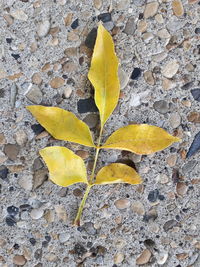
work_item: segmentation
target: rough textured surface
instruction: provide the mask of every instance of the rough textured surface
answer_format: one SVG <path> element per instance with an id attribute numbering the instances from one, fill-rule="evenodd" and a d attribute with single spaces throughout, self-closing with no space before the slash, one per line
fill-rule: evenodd
<path id="1" fill-rule="evenodd" d="M 138 0 L 112 0 L 112 7 L 109 6 L 110 1 L 94 0 L 47 0 L 0 0 L 0 179 L 0 226 L 1 230 L 0 243 L 0 266 L 7 267 L 18 266 L 37 267 L 56 266 L 77 266 L 134 267 L 140 265 L 158 267 L 200 267 L 199 212 L 200 155 L 198 151 L 190 157 L 186 158 L 190 145 L 200 131 L 200 113 L 199 90 L 199 76 L 200 71 L 199 58 L 200 6 L 198 0 L 171 1 L 167 0 L 152 1 Z M 122 88 L 119 103 L 113 115 L 106 124 L 103 136 L 104 140 L 117 128 L 130 123 L 147 123 L 165 128 L 171 133 L 182 138 L 182 142 L 156 154 L 142 157 L 123 151 L 101 151 L 98 168 L 103 164 L 124 160 L 133 166 L 133 161 L 144 181 L 141 186 L 119 185 L 98 186 L 93 188 L 84 210 L 81 227 L 76 228 L 71 225 L 84 192 L 84 186 L 79 184 L 66 188 L 61 188 L 46 180 L 46 168 L 38 154 L 38 150 L 48 145 L 65 145 L 83 157 L 90 171 L 94 151 L 75 144 L 66 143 L 54 140 L 34 119 L 24 107 L 34 103 L 61 107 L 73 112 L 80 118 L 86 121 L 96 137 L 99 127 L 99 118 L 92 100 L 93 90 L 87 78 L 88 71 L 95 39 L 98 20 L 102 20 L 113 36 L 121 66 L 120 76 Z M 195 149 L 199 147 L 199 138 L 195 139 Z"/>

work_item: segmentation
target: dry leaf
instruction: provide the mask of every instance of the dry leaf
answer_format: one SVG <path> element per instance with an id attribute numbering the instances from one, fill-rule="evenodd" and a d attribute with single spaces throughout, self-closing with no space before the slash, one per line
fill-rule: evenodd
<path id="1" fill-rule="evenodd" d="M 55 138 L 61 140 L 69 141 L 81 144 L 87 146 L 91 147 L 95 147 L 93 142 L 91 133 L 88 126 L 82 121 L 77 118 L 74 114 L 70 112 L 57 107 L 47 107 L 39 105 L 34 105 L 26 107 L 33 115 L 42 126 Z"/>
<path id="2" fill-rule="evenodd" d="M 54 146 L 52 147 L 47 147 L 41 150 L 40 149 L 40 154 L 44 160 L 49 170 L 50 175 L 50 179 L 56 184 L 60 186 L 66 187 L 73 184 L 82 182 L 88 184 L 87 177 L 86 169 L 85 165 L 83 161 L 80 157 L 76 155 L 70 150 L 64 147 Z"/>
<path id="3" fill-rule="evenodd" d="M 164 149 L 172 144 L 172 143 L 180 141 L 180 139 L 171 135 L 161 128 L 155 126 L 144 124 L 138 125 L 129 125 L 121 128 L 116 131 L 108 138 L 106 142 L 101 148 L 117 149 L 130 151 L 139 154 L 150 154 Z"/>
<path id="4" fill-rule="evenodd" d="M 88 77 L 95 89 L 95 101 L 100 113 L 101 127 L 103 126 L 115 108 L 118 102 L 120 88 L 118 76 L 118 60 L 114 48 L 114 44 L 111 36 L 107 30 L 100 24 L 98 28 L 97 36 L 92 58 L 91 65 L 88 75 Z"/>
<path id="5" fill-rule="evenodd" d="M 97 174 L 95 184 L 103 184 L 120 183 L 139 184 L 142 182 L 142 181 L 140 177 L 136 171 L 132 168 L 128 166 L 125 164 L 118 163 L 115 163 L 111 164 L 102 168 Z"/>

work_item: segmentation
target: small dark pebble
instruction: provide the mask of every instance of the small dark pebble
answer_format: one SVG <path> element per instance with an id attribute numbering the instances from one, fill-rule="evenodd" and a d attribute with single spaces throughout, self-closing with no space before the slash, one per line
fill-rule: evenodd
<path id="1" fill-rule="evenodd" d="M 195 136 L 193 141 L 187 153 L 186 158 L 188 158 L 192 156 L 197 153 L 200 149 L 200 132 L 198 132 Z"/>
<path id="2" fill-rule="evenodd" d="M 14 216 L 10 215 L 12 216 L 7 216 L 5 222 L 6 220 L 6 224 L 9 226 L 14 226 L 16 224 L 16 220 Z"/>
<path id="3" fill-rule="evenodd" d="M 72 22 L 71 27 L 72 29 L 76 29 L 79 25 L 79 21 L 78 18 Z"/>
<path id="4" fill-rule="evenodd" d="M 195 100 L 199 102 L 200 102 L 200 88 L 194 88 L 196 89 L 192 89 L 191 92 L 192 95 L 194 99 Z"/>
<path id="5" fill-rule="evenodd" d="M 172 180 L 174 183 L 174 184 L 178 183 L 179 179 L 180 179 L 179 170 L 177 169 L 173 169 L 172 176 Z"/>
<path id="6" fill-rule="evenodd" d="M 200 28 L 196 28 L 195 30 L 195 34 L 200 34 Z"/>
<path id="7" fill-rule="evenodd" d="M 16 216 L 19 212 L 19 208 L 16 207 L 12 205 L 12 206 L 7 207 L 7 213 L 12 216 Z"/>
<path id="8" fill-rule="evenodd" d="M 30 126 L 32 127 L 31 128 L 36 135 L 37 135 L 44 131 L 46 129 L 39 124 L 34 124 Z"/>
<path id="9" fill-rule="evenodd" d="M 82 256 L 83 254 L 87 252 L 87 251 L 84 247 L 84 246 L 78 243 L 77 243 L 74 248 L 74 250 L 75 254 L 79 254 L 77 255 Z"/>
<path id="10" fill-rule="evenodd" d="M 184 90 L 190 89 L 193 85 L 193 82 L 189 82 L 185 84 L 180 88 Z"/>
<path id="11" fill-rule="evenodd" d="M 88 243 L 87 241 L 87 248 L 91 248 L 93 244 L 93 243 L 89 241 Z"/>
<path id="12" fill-rule="evenodd" d="M 32 245 L 35 246 L 36 242 L 35 238 L 30 238 L 29 240 Z"/>
<path id="13" fill-rule="evenodd" d="M 99 15 L 98 14 L 98 19 L 100 22 L 100 19 L 103 23 L 108 22 L 112 20 L 111 15 L 111 13 L 103 13 Z"/>
<path id="14" fill-rule="evenodd" d="M 95 102 L 93 98 L 89 98 L 87 99 L 83 99 L 79 100 L 77 104 L 78 112 L 81 113 L 93 112 L 97 112 L 98 110 L 96 106 Z"/>
<path id="15" fill-rule="evenodd" d="M 12 38 L 6 38 L 6 41 L 9 45 L 12 41 Z"/>
<path id="16" fill-rule="evenodd" d="M 148 247 L 154 247 L 155 246 L 155 242 L 151 239 L 147 239 L 144 241 L 144 245 Z"/>
<path id="17" fill-rule="evenodd" d="M 133 72 L 132 73 L 130 78 L 134 80 L 137 80 L 141 75 L 141 69 L 139 68 L 134 68 Z"/>
<path id="18" fill-rule="evenodd" d="M 7 177 L 9 172 L 8 168 L 4 166 L 0 166 L 0 178 L 3 180 L 7 179 Z"/>
<path id="19" fill-rule="evenodd" d="M 15 243 L 13 246 L 14 249 L 16 250 L 20 248 L 19 244 Z"/>
<path id="20" fill-rule="evenodd" d="M 46 234 L 45 239 L 48 243 L 49 242 L 51 241 L 51 236 L 47 235 Z"/>
<path id="21" fill-rule="evenodd" d="M 94 47 L 97 35 L 97 28 L 93 28 L 89 33 L 86 38 L 85 43 L 85 44 L 88 48 L 93 49 Z"/>
<path id="22" fill-rule="evenodd" d="M 167 221 L 163 226 L 163 228 L 166 232 L 173 228 L 173 227 L 178 226 L 178 222 L 177 221 L 172 219 L 172 220 Z"/>
<path id="23" fill-rule="evenodd" d="M 42 243 L 42 247 L 48 247 L 48 242 L 47 241 L 43 241 Z"/>
<path id="24" fill-rule="evenodd" d="M 23 204 L 19 206 L 21 212 L 22 210 L 22 212 L 25 211 L 29 211 L 32 207 L 28 204 Z"/>
<path id="25" fill-rule="evenodd" d="M 148 195 L 148 200 L 151 202 L 156 202 L 158 198 L 159 194 L 159 193 L 158 189 L 157 189 L 150 191 Z"/>
<path id="26" fill-rule="evenodd" d="M 13 54 L 12 52 L 11 56 L 16 60 L 17 60 L 21 57 L 20 56 L 19 54 Z"/>
<path id="27" fill-rule="evenodd" d="M 0 98 L 4 98 L 5 94 L 5 91 L 2 89 L 0 89 Z"/>
<path id="28" fill-rule="evenodd" d="M 158 195 L 158 199 L 162 201 L 166 198 L 165 197 L 164 195 Z"/>

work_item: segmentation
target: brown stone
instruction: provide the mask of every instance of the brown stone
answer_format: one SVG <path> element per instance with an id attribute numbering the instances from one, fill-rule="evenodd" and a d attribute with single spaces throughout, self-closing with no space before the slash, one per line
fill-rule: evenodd
<path id="1" fill-rule="evenodd" d="M 116 201 L 114 202 L 116 203 L 114 203 L 116 207 L 116 208 L 122 210 L 120 209 L 125 209 L 129 207 L 130 205 L 130 201 L 127 199 L 120 199 Z"/>
<path id="2" fill-rule="evenodd" d="M 42 170 L 38 170 L 34 173 L 33 178 L 33 189 L 36 189 L 40 187 L 48 178 L 48 173 L 47 169 L 40 169 Z"/>
<path id="3" fill-rule="evenodd" d="M 55 27 L 54 27 L 50 29 L 49 34 L 52 34 L 50 35 L 54 36 L 58 33 L 60 32 L 60 28 L 57 26 Z"/>
<path id="4" fill-rule="evenodd" d="M 147 22 L 144 20 L 140 20 L 138 23 L 138 24 L 137 28 L 139 32 L 144 33 L 147 29 Z"/>
<path id="5" fill-rule="evenodd" d="M 42 72 L 48 72 L 50 70 L 51 66 L 51 64 L 50 63 L 46 63 L 42 68 Z"/>
<path id="6" fill-rule="evenodd" d="M 155 2 L 148 3 L 145 8 L 144 12 L 144 16 L 145 18 L 154 17 L 152 16 L 156 15 L 159 5 L 158 2 L 154 1 Z"/>
<path id="7" fill-rule="evenodd" d="M 140 265 L 144 265 L 144 264 L 148 263 L 151 257 L 151 254 L 150 250 L 146 249 L 145 249 L 136 260 L 136 264 Z"/>
<path id="8" fill-rule="evenodd" d="M 83 150 L 80 150 L 76 151 L 76 154 L 82 158 L 82 159 L 86 159 L 90 156 L 89 155 L 88 151 Z"/>
<path id="9" fill-rule="evenodd" d="M 188 121 L 191 122 L 196 123 L 200 123 L 200 113 L 198 112 L 193 111 L 195 112 L 190 112 L 188 116 L 187 117 Z"/>
<path id="10" fill-rule="evenodd" d="M 15 160 L 16 160 L 19 153 L 20 149 L 19 145 L 15 144 L 6 144 L 4 150 L 4 152 L 9 159 L 14 161 Z"/>
<path id="11" fill-rule="evenodd" d="M 20 73 L 16 73 L 7 77 L 9 80 L 13 80 L 18 79 L 24 74 L 21 72 Z"/>
<path id="12" fill-rule="evenodd" d="M 72 21 L 73 13 L 68 13 L 66 17 L 64 18 L 65 26 L 69 26 L 70 25 Z"/>
<path id="13" fill-rule="evenodd" d="M 63 86 L 65 82 L 66 81 L 62 78 L 60 77 L 56 77 L 54 78 L 50 81 L 50 83 L 51 87 L 55 89 L 57 89 Z"/>
<path id="14" fill-rule="evenodd" d="M 176 191 L 179 196 L 184 196 L 186 193 L 188 188 L 186 184 L 183 182 L 178 182 L 176 186 Z"/>
<path id="15" fill-rule="evenodd" d="M 183 15 L 184 13 L 184 9 L 182 3 L 182 1 L 180 0 L 173 0 L 172 5 L 173 10 L 174 14 L 178 17 Z"/>
<path id="16" fill-rule="evenodd" d="M 155 81 L 153 75 L 151 71 L 146 71 L 144 74 L 144 78 L 147 84 L 152 85 L 156 84 L 155 83 Z"/>
<path id="17" fill-rule="evenodd" d="M 76 47 L 68 47 L 70 48 L 66 48 L 64 51 L 64 54 L 69 57 L 76 57 L 78 53 L 78 51 Z"/>
<path id="18" fill-rule="evenodd" d="M 0 145 L 2 145 L 6 143 L 6 141 L 5 137 L 3 133 L 0 133 Z"/>
<path id="19" fill-rule="evenodd" d="M 172 154 L 166 158 L 166 161 L 169 166 L 172 167 L 176 165 L 177 157 L 177 155 L 176 154 Z"/>
<path id="20" fill-rule="evenodd" d="M 177 259 L 179 260 L 183 260 L 187 259 L 189 255 L 187 254 L 189 253 L 178 253 L 180 254 L 176 254 Z"/>
<path id="21" fill-rule="evenodd" d="M 15 255 L 13 258 L 13 263 L 17 265 L 21 266 L 25 265 L 26 261 L 25 257 L 22 255 Z"/>
<path id="22" fill-rule="evenodd" d="M 69 73 L 73 72 L 77 70 L 77 65 L 73 62 L 72 62 L 68 61 L 70 62 L 65 62 L 63 66 L 62 67 L 63 71 L 67 73 Z"/>

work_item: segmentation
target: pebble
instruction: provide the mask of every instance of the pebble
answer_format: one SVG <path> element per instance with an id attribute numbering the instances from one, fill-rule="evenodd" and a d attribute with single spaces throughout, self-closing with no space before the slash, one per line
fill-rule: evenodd
<path id="1" fill-rule="evenodd" d="M 15 144 L 6 144 L 4 148 L 4 152 L 9 159 L 13 161 L 15 161 L 16 160 L 19 153 L 20 149 L 19 145 Z"/>
<path id="2" fill-rule="evenodd" d="M 63 94 L 66 99 L 70 98 L 71 95 L 73 90 L 71 86 L 69 85 L 68 87 L 67 85 L 64 89 L 64 90 Z"/>
<path id="3" fill-rule="evenodd" d="M 161 174 L 158 174 L 157 178 L 156 176 L 156 181 L 162 184 L 164 184 L 168 183 L 169 179 L 169 177 L 165 174 L 159 173 Z"/>
<path id="4" fill-rule="evenodd" d="M 9 169 L 8 168 L 4 166 L 0 166 L 0 177 L 2 180 L 6 180 L 9 173 Z"/>
<path id="5" fill-rule="evenodd" d="M 170 38 L 170 35 L 168 31 L 166 30 L 168 29 L 162 29 L 157 32 L 157 36 L 161 38 L 162 39 L 166 39 Z"/>
<path id="6" fill-rule="evenodd" d="M 179 68 L 179 63 L 175 60 L 168 62 L 165 66 L 162 71 L 162 74 L 167 78 L 172 78 L 177 72 Z"/>
<path id="7" fill-rule="evenodd" d="M 67 213 L 65 207 L 62 205 L 55 205 L 55 209 L 57 216 L 59 220 L 59 221 L 63 221 L 64 223 L 67 222 Z"/>
<path id="8" fill-rule="evenodd" d="M 159 24 L 165 23 L 164 22 L 164 20 L 162 14 L 156 14 L 155 19 Z"/>
<path id="9" fill-rule="evenodd" d="M 182 1 L 180 0 L 173 0 L 172 2 L 172 6 L 174 14 L 178 17 L 183 16 L 184 12 L 184 7 L 183 9 Z"/>
<path id="10" fill-rule="evenodd" d="M 64 187 L 63 187 L 59 190 L 58 195 L 58 196 L 62 197 L 66 197 L 66 196 L 68 192 L 68 188 Z"/>
<path id="11" fill-rule="evenodd" d="M 146 249 L 145 249 L 136 260 L 136 264 L 141 265 L 143 265 L 149 262 L 150 259 L 152 254 L 151 254 L 150 250 Z"/>
<path id="12" fill-rule="evenodd" d="M 173 80 L 165 78 L 163 78 L 162 82 L 162 86 L 164 90 L 168 90 L 172 89 L 176 87 L 176 82 L 173 81 Z"/>
<path id="13" fill-rule="evenodd" d="M 152 87 L 155 83 L 155 80 L 153 76 L 153 73 L 151 71 L 147 71 L 145 72 L 144 73 L 144 78 L 147 84 L 152 85 Z"/>
<path id="14" fill-rule="evenodd" d="M 63 78 L 59 77 L 57 77 L 53 78 L 50 82 L 50 86 L 55 89 L 57 89 L 61 87 L 65 84 L 65 80 Z"/>
<path id="15" fill-rule="evenodd" d="M 88 125 L 90 129 L 92 129 L 96 127 L 99 121 L 99 115 L 97 114 L 91 113 L 93 114 L 88 114 L 84 119 L 83 121 Z"/>
<path id="16" fill-rule="evenodd" d="M 157 54 L 152 56 L 152 60 L 158 63 L 161 62 L 167 57 L 167 53 L 165 52 L 161 52 L 163 53 L 159 53 Z"/>
<path id="17" fill-rule="evenodd" d="M 157 263 L 160 265 L 166 264 L 164 263 L 167 261 L 168 257 L 168 253 L 160 253 L 157 258 Z"/>
<path id="18" fill-rule="evenodd" d="M 158 189 L 154 189 L 156 190 L 151 190 L 148 195 L 148 200 L 151 202 L 156 202 L 158 198 L 159 194 L 159 193 Z"/>
<path id="19" fill-rule="evenodd" d="M 169 106 L 168 102 L 167 102 L 164 100 L 161 100 L 154 102 L 153 106 L 156 111 L 162 114 L 167 114 L 165 113 L 169 112 Z"/>
<path id="20" fill-rule="evenodd" d="M 6 161 L 7 159 L 6 155 L 0 150 L 0 165 Z"/>
<path id="21" fill-rule="evenodd" d="M 120 67 L 119 66 L 118 72 L 118 76 L 120 83 L 120 89 L 123 90 L 127 85 L 129 81 L 129 77 L 125 71 Z"/>
<path id="22" fill-rule="evenodd" d="M 12 205 L 12 206 L 7 207 L 7 213 L 12 216 L 16 216 L 19 212 L 19 208 L 16 207 Z"/>
<path id="23" fill-rule="evenodd" d="M 98 110 L 95 103 L 94 98 L 90 97 L 91 98 L 84 99 L 80 99 L 77 104 L 77 108 L 79 113 L 95 112 L 99 111 Z"/>
<path id="24" fill-rule="evenodd" d="M 172 220 L 167 221 L 163 226 L 163 228 L 166 232 L 170 230 L 176 226 L 178 226 L 178 222 L 177 221 L 172 219 Z"/>
<path id="25" fill-rule="evenodd" d="M 196 123 L 200 123 L 200 113 L 198 112 L 197 112 L 193 111 L 195 112 L 190 112 L 187 117 L 188 121 L 191 122 Z"/>
<path id="26" fill-rule="evenodd" d="M 141 204 L 143 203 L 139 201 L 135 201 L 131 206 L 131 208 L 133 211 L 134 212 L 139 215 L 142 215 L 142 217 L 145 213 L 145 209 L 143 204 Z"/>
<path id="27" fill-rule="evenodd" d="M 155 2 L 148 3 L 145 7 L 144 14 L 144 18 L 148 18 L 153 17 L 157 13 L 159 5 L 158 2 L 154 1 Z"/>
<path id="28" fill-rule="evenodd" d="M 192 89 L 191 92 L 192 95 L 194 99 L 195 100 L 199 102 L 200 102 L 200 88 L 194 88 L 196 89 Z"/>
<path id="29" fill-rule="evenodd" d="M 46 20 L 43 21 L 38 24 L 37 29 L 37 33 L 40 38 L 45 37 L 48 33 L 50 29 L 51 23 L 50 25 L 50 21 L 46 19 Z"/>
<path id="30" fill-rule="evenodd" d="M 108 22 L 112 20 L 111 15 L 111 13 L 103 13 L 99 15 L 98 14 L 98 18 L 99 22 L 100 20 L 104 23 Z"/>
<path id="31" fill-rule="evenodd" d="M 5 219 L 6 224 L 9 226 L 14 226 L 16 224 L 16 220 L 14 216 L 10 215 L 11 216 L 7 216 Z"/>
<path id="32" fill-rule="evenodd" d="M 133 35 L 136 29 L 135 19 L 134 15 L 133 17 L 129 17 L 127 21 L 125 26 L 124 31 L 127 35 Z"/>
<path id="33" fill-rule="evenodd" d="M 19 186 L 26 190 L 27 191 L 31 191 L 32 189 L 32 176 L 22 176 L 18 181 Z"/>
<path id="34" fill-rule="evenodd" d="M 118 210 L 119 208 L 120 210 L 125 209 L 130 207 L 130 200 L 126 199 L 120 199 L 116 201 L 115 202 L 114 204 Z"/>
<path id="35" fill-rule="evenodd" d="M 144 20 L 140 20 L 138 23 L 137 30 L 142 33 L 146 32 L 147 28 L 147 26 L 148 26 L 146 21 Z"/>
<path id="36" fill-rule="evenodd" d="M 86 38 L 85 43 L 86 47 L 90 48 L 91 49 L 95 48 L 94 47 L 97 35 L 97 28 L 93 28 L 88 34 Z"/>
<path id="37" fill-rule="evenodd" d="M 94 228 L 94 224 L 91 222 L 86 222 L 82 227 L 88 235 L 96 235 L 97 234 L 97 230 Z"/>
<path id="38" fill-rule="evenodd" d="M 40 73 L 34 73 L 32 77 L 32 80 L 33 84 L 40 85 L 42 83 L 42 79 Z"/>
<path id="39" fill-rule="evenodd" d="M 42 100 L 43 95 L 39 87 L 35 85 L 33 86 L 32 86 L 27 90 L 29 91 L 25 92 L 25 95 L 29 100 L 35 104 L 39 104 L 43 101 Z"/>
<path id="40" fill-rule="evenodd" d="M 40 187 L 48 178 L 48 173 L 47 169 L 40 169 L 42 170 L 38 170 L 34 172 L 33 177 L 33 189 L 36 189 Z"/>
<path id="41" fill-rule="evenodd" d="M 79 25 L 79 19 L 78 18 L 72 22 L 71 27 L 72 29 L 76 29 Z"/>
<path id="42" fill-rule="evenodd" d="M 100 9 L 102 6 L 102 1 L 100 0 L 93 0 L 94 7 L 97 9 Z"/>
<path id="43" fill-rule="evenodd" d="M 153 34 L 150 32 L 145 32 L 142 36 L 143 39 L 145 43 L 150 43 L 148 42 L 154 38 L 154 34 Z"/>
<path id="44" fill-rule="evenodd" d="M 145 222 L 154 221 L 158 216 L 157 210 L 153 208 L 151 208 L 148 212 L 147 211 L 143 217 L 143 221 Z"/>
<path id="45" fill-rule="evenodd" d="M 73 72 L 77 70 L 77 66 L 74 62 L 68 61 L 69 62 L 65 62 L 62 67 L 64 73 L 69 73 Z"/>
<path id="46" fill-rule="evenodd" d="M 176 165 L 177 159 L 177 155 L 176 154 L 172 154 L 166 158 L 166 161 L 169 166 L 170 167 L 174 167 Z"/>
<path id="47" fill-rule="evenodd" d="M 138 80 L 138 79 L 141 75 L 141 69 L 137 67 L 135 68 L 134 69 L 132 73 L 130 78 L 134 80 Z"/>
<path id="48" fill-rule="evenodd" d="M 14 18 L 18 20 L 25 21 L 29 20 L 28 19 L 28 16 L 23 10 L 19 9 L 15 10 L 11 10 L 10 12 L 10 15 Z"/>
<path id="49" fill-rule="evenodd" d="M 183 182 L 178 182 L 176 185 L 176 191 L 179 196 L 184 196 L 187 192 L 188 188 L 186 184 Z"/>
<path id="50" fill-rule="evenodd" d="M 5 137 L 3 133 L 0 133 L 0 145 L 4 145 L 6 142 L 6 141 Z"/>
<path id="51" fill-rule="evenodd" d="M 44 131 L 45 131 L 45 128 L 43 127 L 39 124 L 35 124 L 31 125 L 31 128 L 36 135 L 38 135 Z"/>
<path id="52" fill-rule="evenodd" d="M 198 132 L 195 136 L 193 141 L 190 147 L 186 156 L 186 158 L 188 158 L 192 156 L 197 153 L 200 149 L 200 132 Z"/>
<path id="53" fill-rule="evenodd" d="M 177 113 L 173 113 L 170 115 L 169 122 L 172 128 L 176 128 L 180 126 L 181 122 L 181 118 L 179 114 Z"/>
<path id="54" fill-rule="evenodd" d="M 70 233 L 63 233 L 59 234 L 59 240 L 62 244 L 63 243 L 67 242 L 70 238 Z"/>
<path id="55" fill-rule="evenodd" d="M 34 208 L 36 209 L 32 209 L 30 213 L 31 218 L 35 220 L 37 220 L 41 218 L 42 218 L 42 217 L 44 214 L 44 210 L 39 208 Z"/>
<path id="56" fill-rule="evenodd" d="M 13 263 L 19 266 L 21 266 L 25 265 L 27 260 L 25 258 L 23 255 L 15 255 L 13 258 Z"/>
<path id="57" fill-rule="evenodd" d="M 124 254 L 120 252 L 119 252 L 115 254 L 114 259 L 114 263 L 117 264 L 121 264 L 123 262 L 124 258 Z"/>
<path id="58" fill-rule="evenodd" d="M 28 139 L 28 138 L 24 130 L 22 129 L 18 130 L 15 134 L 15 137 L 17 144 L 21 146 L 25 145 Z"/>

